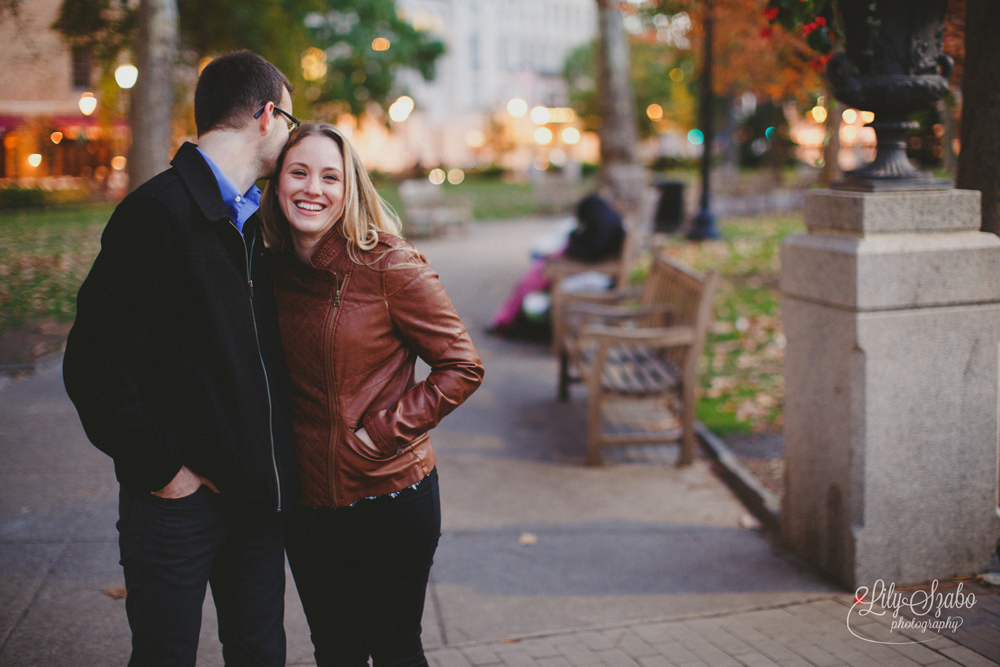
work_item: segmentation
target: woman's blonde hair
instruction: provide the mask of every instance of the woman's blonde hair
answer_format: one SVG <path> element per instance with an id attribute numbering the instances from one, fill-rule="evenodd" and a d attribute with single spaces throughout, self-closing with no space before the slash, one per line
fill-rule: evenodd
<path id="1" fill-rule="evenodd" d="M 327 137 L 339 146 L 344 160 L 344 208 L 338 221 L 341 232 L 348 240 L 348 251 L 352 260 L 362 264 L 356 250 L 371 251 L 377 246 L 379 231 L 401 236 L 401 222 L 391 207 L 376 191 L 368 173 L 355 149 L 347 138 L 333 125 L 307 122 L 292 132 L 278 159 L 275 177 L 268 182 L 263 195 L 260 208 L 265 243 L 270 247 L 280 250 L 285 249 L 290 241 L 289 224 L 279 205 L 277 191 L 284 162 L 289 150 L 308 137 Z"/>

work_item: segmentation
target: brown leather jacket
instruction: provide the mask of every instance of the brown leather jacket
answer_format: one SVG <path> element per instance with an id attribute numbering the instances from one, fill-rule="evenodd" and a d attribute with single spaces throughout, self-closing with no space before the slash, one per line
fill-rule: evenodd
<path id="1" fill-rule="evenodd" d="M 321 240 L 308 266 L 289 250 L 278 254 L 275 268 L 276 294 L 283 346 L 293 385 L 295 437 L 301 476 L 300 503 L 309 506 L 344 506 L 362 498 L 396 492 L 419 481 L 434 468 L 436 458 L 427 432 L 472 394 L 482 381 L 484 369 L 468 333 L 435 273 L 415 251 L 385 252 L 393 248 L 413 248 L 399 237 L 380 233 L 378 246 L 371 252 L 357 251 L 361 259 L 373 266 L 358 265 L 349 257 L 346 240 L 338 224 Z M 415 383 L 414 368 L 418 355 L 432 368 L 425 381 Z M 362 424 L 381 452 L 377 456 L 353 432 Z M 390 269 L 399 264 L 418 264 Z"/>

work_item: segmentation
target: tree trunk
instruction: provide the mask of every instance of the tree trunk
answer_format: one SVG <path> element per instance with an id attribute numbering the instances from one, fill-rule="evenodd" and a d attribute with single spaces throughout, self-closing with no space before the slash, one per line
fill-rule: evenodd
<path id="1" fill-rule="evenodd" d="M 173 96 L 172 73 L 176 57 L 178 37 L 178 17 L 176 0 L 141 0 L 138 13 L 139 33 L 136 45 L 136 65 L 140 73 L 132 93 L 131 129 L 132 139 L 128 162 L 130 189 L 134 189 L 169 166 L 173 120 Z"/>
<path id="2" fill-rule="evenodd" d="M 599 19 L 598 77 L 601 121 L 600 136 L 601 169 L 599 175 L 601 186 L 609 189 L 621 208 L 629 212 L 637 209 L 646 186 L 647 174 L 637 158 L 638 130 L 636 121 L 632 85 L 629 46 L 621 13 L 612 0 L 597 0 Z"/>
<path id="3" fill-rule="evenodd" d="M 982 191 L 982 230 L 1000 235 L 1000 60 L 995 56 L 1000 50 L 1000 36 L 995 27 L 996 0 L 968 0 L 966 8 L 965 56 L 962 89 L 963 100 L 960 132 L 961 146 L 958 163 L 957 188 L 978 190 Z"/>
<path id="4" fill-rule="evenodd" d="M 839 156 L 841 147 L 840 138 L 840 126 L 845 106 L 835 101 L 828 109 L 828 113 L 825 123 L 825 142 L 823 146 L 823 165 L 820 176 L 820 182 L 827 187 L 842 178 L 842 172 L 839 165 Z"/>

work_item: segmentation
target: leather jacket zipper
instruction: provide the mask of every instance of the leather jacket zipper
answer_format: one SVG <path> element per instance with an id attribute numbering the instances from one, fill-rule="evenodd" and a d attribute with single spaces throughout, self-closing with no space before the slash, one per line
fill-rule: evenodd
<path id="1" fill-rule="evenodd" d="M 330 501 L 331 506 L 337 506 L 336 475 L 336 464 L 338 439 L 337 434 L 337 413 L 336 402 L 335 379 L 332 354 L 333 340 L 337 314 L 337 309 L 341 304 L 341 292 L 342 284 L 334 271 L 335 295 L 333 305 L 333 310 L 328 321 L 324 349 L 324 365 L 326 369 L 328 404 L 330 416 L 330 437 L 331 441 L 329 449 Z"/>
<path id="2" fill-rule="evenodd" d="M 273 426 L 273 406 L 268 373 L 261 349 L 254 305 L 254 294 L 252 278 L 252 258 L 256 240 L 256 231 L 247 250 L 245 237 L 241 234 L 244 247 L 247 251 L 246 257 L 248 266 L 246 271 L 250 305 L 258 356 L 264 375 L 268 406 L 269 435 L 272 463 L 276 482 L 277 494 L 277 504 L 276 511 L 281 512 L 283 509 L 281 503 L 282 498 L 280 477 L 276 460 Z"/>

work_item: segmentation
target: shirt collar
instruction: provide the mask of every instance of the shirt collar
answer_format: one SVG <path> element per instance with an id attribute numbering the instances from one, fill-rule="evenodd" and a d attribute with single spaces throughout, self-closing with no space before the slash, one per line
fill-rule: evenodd
<path id="1" fill-rule="evenodd" d="M 254 183 L 245 193 L 241 194 L 233 182 L 205 152 L 198 148 L 199 152 L 205 160 L 216 178 L 223 201 L 233 222 L 241 232 L 246 221 L 259 208 L 261 197 L 261 191 Z"/>

